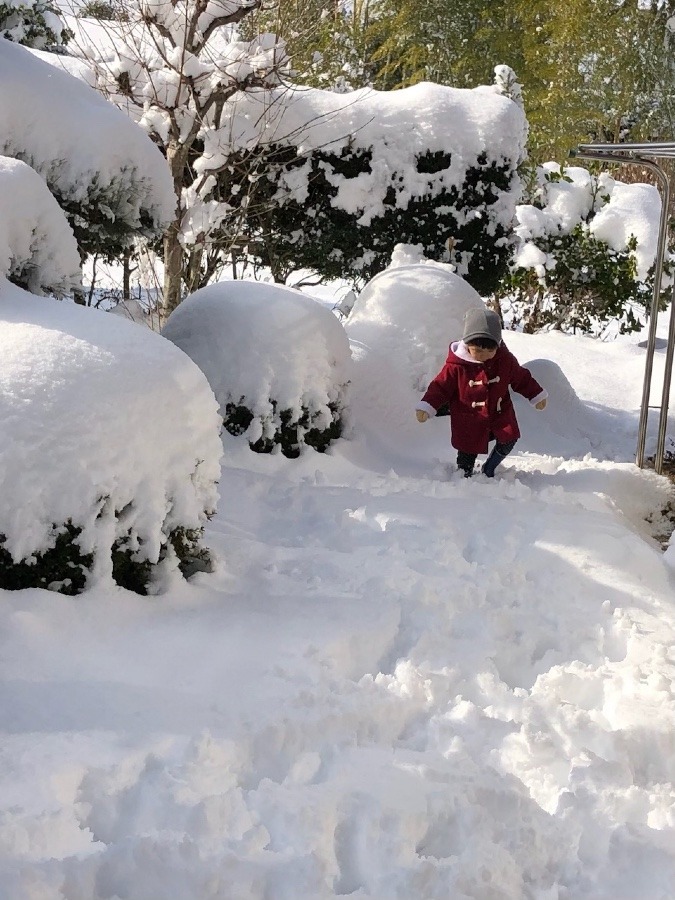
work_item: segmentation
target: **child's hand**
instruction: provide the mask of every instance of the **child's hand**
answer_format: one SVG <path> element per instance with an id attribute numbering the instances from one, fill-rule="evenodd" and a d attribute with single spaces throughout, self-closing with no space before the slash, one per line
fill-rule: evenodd
<path id="1" fill-rule="evenodd" d="M 429 417 L 429 415 L 426 411 L 417 409 L 416 412 L 416 418 L 419 423 L 423 423 L 427 421 Z"/>
<path id="2" fill-rule="evenodd" d="M 538 402 L 534 407 L 538 410 L 542 410 L 546 408 L 547 404 L 547 399 L 542 399 L 542 400 Z"/>

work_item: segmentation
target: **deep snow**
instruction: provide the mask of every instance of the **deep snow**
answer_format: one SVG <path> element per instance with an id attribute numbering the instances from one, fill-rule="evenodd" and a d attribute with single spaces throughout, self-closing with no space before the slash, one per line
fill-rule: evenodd
<path id="1" fill-rule="evenodd" d="M 1 619 L 0 896 L 9 900 L 316 900 L 346 895 L 379 900 L 629 900 L 672 899 L 675 880 L 675 609 L 672 573 L 654 536 L 667 527 L 659 514 L 672 493 L 669 481 L 632 465 L 644 356 L 637 336 L 608 344 L 569 335 L 506 335 L 508 345 L 550 390 L 549 408 L 541 415 L 517 405 L 524 437 L 495 480 L 458 478 L 452 471 L 446 419 L 417 425 L 403 385 L 364 343 L 355 348 L 350 436 L 324 456 L 310 450 L 297 460 L 251 454 L 244 439 L 225 436 L 220 511 L 207 529 L 207 541 L 219 558 L 217 568 L 152 599 L 100 587 L 74 599 L 36 590 L 2 594 Z M 655 384 L 662 372 L 663 351 L 656 353 Z"/>

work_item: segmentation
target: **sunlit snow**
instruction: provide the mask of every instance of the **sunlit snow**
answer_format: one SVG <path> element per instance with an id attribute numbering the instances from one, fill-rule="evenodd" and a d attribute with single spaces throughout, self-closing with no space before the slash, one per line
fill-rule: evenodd
<path id="1" fill-rule="evenodd" d="M 658 542 L 670 529 L 661 512 L 673 495 L 670 481 L 632 464 L 645 356 L 640 334 L 605 343 L 566 334 L 504 334 L 508 345 L 550 392 L 548 408 L 536 414 L 524 403 L 517 406 L 523 437 L 494 480 L 456 477 L 445 418 L 418 425 L 406 326 L 384 353 L 355 338 L 349 434 L 323 456 L 308 448 L 297 460 L 251 453 L 245 439 L 225 435 L 219 510 L 205 537 L 218 558 L 215 574 L 200 574 L 159 597 L 144 598 L 101 584 L 76 599 L 36 590 L 2 594 L 1 620 L 0 895 L 15 900 L 323 900 L 345 895 L 362 900 L 667 900 L 675 882 L 675 629 L 674 574 Z M 427 296 L 415 306 L 420 330 L 448 346 L 454 319 L 438 316 L 438 298 Z M 452 273 L 414 262 L 397 270 L 427 269 L 429 291 L 439 278 L 453 290 Z M 143 423 L 128 424 L 122 407 L 112 412 L 120 434 L 143 432 Z M 399 307 L 401 286 L 394 269 L 379 278 Z M 663 378 L 663 351 L 657 351 L 654 380 Z M 654 452 L 655 420 L 651 419 L 648 452 Z M 70 408 L 76 421 L 79 398 L 73 393 Z"/>
<path id="2" fill-rule="evenodd" d="M 0 531 L 4 538 L 3 546 L 17 562 L 54 544 L 54 531 L 70 521 L 81 530 L 78 542 L 84 554 L 96 550 L 98 576 L 110 578 L 110 548 L 113 541 L 128 535 L 132 549 L 140 548 L 140 557 L 157 563 L 161 545 L 175 527 L 199 529 L 216 503 L 221 451 L 216 401 L 202 372 L 177 348 L 148 329 L 103 312 L 34 296 L 0 279 L 0 419 L 3 423 L 0 459 Z"/>

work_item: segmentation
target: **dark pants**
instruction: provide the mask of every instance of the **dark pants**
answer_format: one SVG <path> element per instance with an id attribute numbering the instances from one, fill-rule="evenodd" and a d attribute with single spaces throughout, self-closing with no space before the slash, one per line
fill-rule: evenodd
<path id="1" fill-rule="evenodd" d="M 489 477 L 494 477 L 495 471 L 497 467 L 502 461 L 514 448 L 516 441 L 503 443 L 497 442 L 482 468 L 482 472 Z M 478 454 L 469 453 L 462 451 L 458 451 L 457 460 L 457 467 L 464 472 L 465 477 L 471 477 L 473 473 L 475 463 Z"/>

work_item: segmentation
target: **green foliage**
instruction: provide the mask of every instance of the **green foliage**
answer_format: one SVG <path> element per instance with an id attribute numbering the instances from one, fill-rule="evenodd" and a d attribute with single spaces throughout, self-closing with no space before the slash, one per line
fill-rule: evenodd
<path id="1" fill-rule="evenodd" d="M 54 525 L 55 537 L 54 546 L 18 562 L 14 561 L 3 545 L 6 541 L 5 535 L 0 534 L 0 588 L 7 590 L 19 590 L 29 588 L 42 588 L 73 596 L 86 589 L 87 577 L 94 563 L 94 553 L 84 554 L 78 544 L 78 538 L 82 530 L 69 520 L 60 530 Z M 142 595 L 146 595 L 156 566 L 142 557 L 142 552 L 135 552 L 128 545 L 128 537 L 117 540 L 110 549 L 113 579 L 119 586 Z M 161 550 L 159 562 L 165 560 L 170 543 L 178 560 L 179 569 L 186 578 L 198 570 L 204 571 L 210 568 L 210 557 L 208 549 L 201 545 L 202 530 L 179 528 L 173 530 Z"/>
<path id="2" fill-rule="evenodd" d="M 254 441 L 249 441 L 249 445 L 255 453 L 270 453 L 279 445 L 282 454 L 288 458 L 296 458 L 300 456 L 303 444 L 312 447 L 319 452 L 325 452 L 332 442 L 341 436 L 343 427 L 342 420 L 343 411 L 340 403 L 332 402 L 327 405 L 332 416 L 327 426 L 319 424 L 321 417 L 319 413 L 303 406 L 301 416 L 297 419 L 291 409 L 278 410 L 278 403 L 272 399 L 271 404 L 273 412 L 270 418 L 262 420 L 263 435 Z M 246 406 L 246 399 L 242 397 L 238 403 L 227 403 L 224 424 L 226 431 L 236 436 L 244 434 L 255 419 L 253 412 Z"/>
<path id="3" fill-rule="evenodd" d="M 66 595 L 74 595 L 83 591 L 86 581 L 86 574 L 93 562 L 93 555 L 83 554 L 76 541 L 82 529 L 68 521 L 56 535 L 53 547 L 33 555 L 29 558 L 16 562 L 5 548 L 6 537 L 0 533 L 0 587 L 5 590 L 19 590 L 29 588 L 41 588 L 53 590 Z"/>
<path id="4" fill-rule="evenodd" d="M 375 47 L 369 28 L 371 0 L 353 0 L 348 4 L 315 0 L 286 0 L 274 5 L 264 4 L 244 20 L 240 29 L 243 38 L 250 39 L 263 32 L 271 32 L 284 41 L 287 52 L 292 62 L 294 80 L 301 84 L 341 91 L 346 91 L 370 85 L 374 70 L 373 55 Z"/>
<path id="5" fill-rule="evenodd" d="M 198 571 L 207 572 L 212 572 L 212 560 L 208 548 L 202 545 L 203 529 L 187 529 L 179 527 L 173 530 L 169 537 L 169 541 L 178 560 L 179 570 L 186 579 Z"/>
<path id="6" fill-rule="evenodd" d="M 115 177 L 106 184 L 101 183 L 98 175 L 93 176 L 87 186 L 81 185 L 65 194 L 59 184 L 58 175 L 62 160 L 56 159 L 43 166 L 28 153 L 17 151 L 11 143 L 10 136 L 4 141 L 0 134 L 0 155 L 6 155 L 21 160 L 36 170 L 44 179 L 50 191 L 63 211 L 74 233 L 82 259 L 96 254 L 103 260 L 110 262 L 117 260 L 134 242 L 136 238 L 157 239 L 157 225 L 147 208 L 140 208 L 138 221 L 129 221 L 128 215 L 130 194 L 134 191 L 137 174 L 131 167 L 121 167 Z"/>
<path id="7" fill-rule="evenodd" d="M 0 2 L 0 34 L 7 39 L 35 49 L 52 49 L 65 45 L 73 35 L 59 23 L 59 8 L 46 0 L 29 0 L 27 2 L 15 5 Z"/>
<path id="8" fill-rule="evenodd" d="M 467 0 L 461 3 L 449 3 L 445 0 L 381 0 L 377 15 L 370 24 L 368 34 L 375 47 L 373 60 L 377 67 L 375 87 L 388 90 L 411 85 L 423 81 L 451 84 L 460 87 L 470 87 L 491 82 L 492 68 L 498 62 L 513 65 L 505 56 L 494 53 L 480 38 L 483 21 L 491 6 L 502 6 L 501 0 Z M 516 35 L 510 35 L 514 47 L 517 43 Z"/>
<path id="9" fill-rule="evenodd" d="M 157 237 L 157 227 L 148 211 L 141 208 L 139 222 L 125 220 L 123 213 L 128 207 L 128 197 L 133 188 L 134 173 L 123 166 L 115 179 L 106 185 L 101 185 L 95 176 L 85 190 L 76 197 L 62 195 L 56 183 L 50 179 L 50 172 L 42 173 L 52 193 L 64 212 L 73 231 L 82 257 L 97 254 L 106 261 L 113 261 L 124 253 L 133 243 L 136 238 L 142 237 L 150 239 Z"/>
<path id="10" fill-rule="evenodd" d="M 264 160 L 259 160 L 255 197 L 247 197 L 246 218 L 241 239 L 251 256 L 261 265 L 270 267 L 276 280 L 283 282 L 289 272 L 304 268 L 314 270 L 326 278 L 344 278 L 359 286 L 387 267 L 396 243 L 421 244 L 428 259 L 455 263 L 468 282 L 483 294 L 494 290 L 508 263 L 507 226 L 496 220 L 499 198 L 510 189 L 515 174 L 512 161 L 488 161 L 484 154 L 466 172 L 462 188 L 429 182 L 429 193 L 398 206 L 399 195 L 404 188 L 402 176 L 392 171 L 383 201 L 384 213 L 362 225 L 357 214 L 338 209 L 333 203 L 338 191 L 335 174 L 349 180 L 372 170 L 373 152 L 368 148 L 346 147 L 339 155 L 322 150 L 299 158 L 296 148 L 272 146 Z M 308 165 L 308 192 L 302 203 L 283 189 L 283 176 Z M 418 172 L 432 175 L 449 169 L 452 153 L 426 153 L 417 158 Z M 221 180 L 222 198 L 232 204 L 237 215 L 238 190 L 234 176 L 233 183 Z M 242 160 L 231 159 L 233 174 L 246 170 Z"/>
<path id="11" fill-rule="evenodd" d="M 129 17 L 128 13 L 123 4 L 115 0 L 115 2 L 109 2 L 109 0 L 90 0 L 77 11 L 78 18 L 89 18 L 101 21 L 128 21 Z"/>
<path id="12" fill-rule="evenodd" d="M 514 314 L 512 324 L 530 333 L 547 328 L 599 335 L 608 321 L 618 321 L 619 333 L 629 333 L 643 327 L 638 313 L 649 307 L 653 288 L 638 280 L 635 259 L 636 240 L 632 236 L 625 251 L 616 251 L 594 236 L 585 223 L 580 223 L 568 234 L 553 234 L 536 240 L 537 247 L 555 261 L 555 266 L 546 269 L 542 278 L 531 268 L 516 268 L 504 279 L 501 294 L 510 296 Z"/>
<path id="13" fill-rule="evenodd" d="M 598 140 L 655 139 L 670 140 L 675 129 L 675 67 L 672 62 L 675 38 L 667 23 L 675 11 L 675 3 L 604 0 L 478 0 L 447 4 L 446 0 L 381 0 L 369 29 L 376 48 L 373 58 L 377 68 L 373 83 L 376 88 L 389 89 L 429 80 L 461 87 L 472 87 L 489 82 L 494 64 L 506 64 L 516 72 L 523 89 L 530 130 L 530 155 L 536 162 L 566 159 L 570 149 L 584 142 Z"/>

